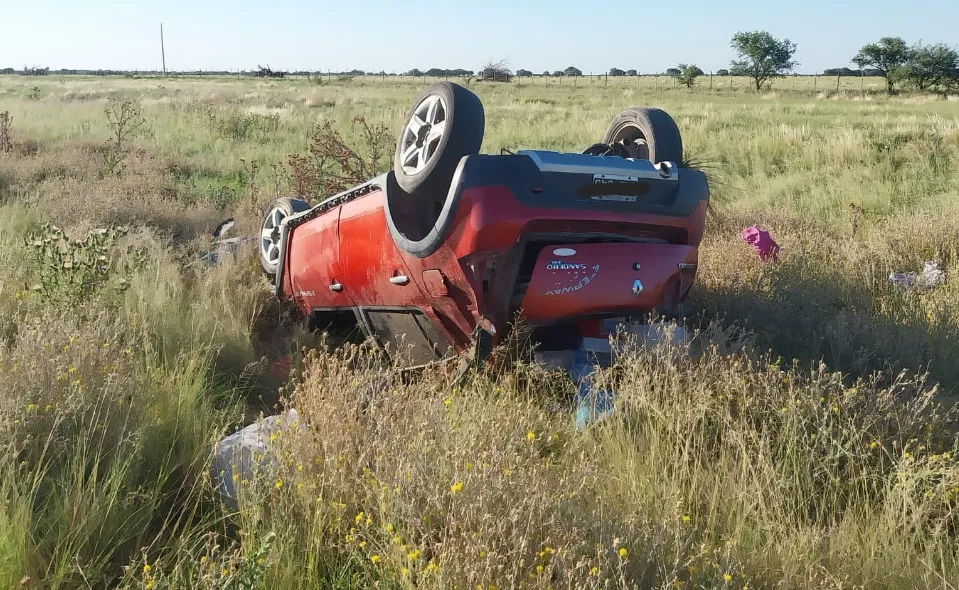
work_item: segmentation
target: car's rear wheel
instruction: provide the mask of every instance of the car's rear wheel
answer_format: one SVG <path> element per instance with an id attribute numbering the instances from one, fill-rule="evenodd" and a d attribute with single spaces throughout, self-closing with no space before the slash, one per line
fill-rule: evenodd
<path id="1" fill-rule="evenodd" d="M 397 183 L 406 193 L 419 198 L 437 198 L 446 196 L 446 190 L 461 159 L 465 156 L 478 153 L 482 143 L 485 130 L 485 115 L 481 101 L 474 93 L 461 86 L 448 82 L 439 82 L 426 87 L 414 100 L 406 122 L 398 138 L 394 160 L 394 171 Z"/>
<path id="2" fill-rule="evenodd" d="M 272 276 L 276 275 L 280 256 L 280 230 L 282 222 L 287 218 L 310 209 L 309 204 L 302 200 L 285 197 L 277 200 L 272 204 L 262 220 L 260 234 L 258 242 L 260 263 L 265 272 Z"/>
<path id="3" fill-rule="evenodd" d="M 623 111 L 613 118 L 606 130 L 603 140 L 605 144 L 623 146 L 632 158 L 649 159 L 652 163 L 668 162 L 681 163 L 683 154 L 682 138 L 677 125 L 670 115 L 661 109 L 648 107 L 632 107 Z"/>

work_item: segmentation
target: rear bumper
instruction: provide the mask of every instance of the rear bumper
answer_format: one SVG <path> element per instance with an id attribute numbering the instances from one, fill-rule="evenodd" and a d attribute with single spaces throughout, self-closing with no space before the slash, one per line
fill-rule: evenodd
<path id="1" fill-rule="evenodd" d="M 544 247 L 538 256 L 521 305 L 523 317 L 532 325 L 547 325 L 559 322 L 594 317 L 627 316 L 654 312 L 670 313 L 683 301 L 694 281 L 698 260 L 698 249 L 692 246 L 656 243 L 590 243 L 586 244 L 560 244 Z"/>

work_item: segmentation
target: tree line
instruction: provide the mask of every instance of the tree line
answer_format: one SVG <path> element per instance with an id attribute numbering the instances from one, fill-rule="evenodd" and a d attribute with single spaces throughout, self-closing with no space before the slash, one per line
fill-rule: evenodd
<path id="1" fill-rule="evenodd" d="M 825 75 L 846 75 L 877 76 L 885 78 L 889 95 L 895 93 L 900 86 L 908 85 L 922 91 L 933 90 L 944 94 L 959 91 L 959 51 L 943 43 L 924 45 L 920 43 L 910 45 L 900 37 L 882 37 L 878 41 L 864 45 L 849 61 L 861 69 L 837 68 L 824 71 Z M 731 61 L 729 70 L 722 70 L 718 73 L 752 78 L 758 92 L 770 80 L 793 71 L 798 64 L 794 59 L 798 45 L 787 39 L 778 39 L 766 31 L 745 31 L 736 33 L 731 40 L 731 46 L 737 57 Z M 681 83 L 692 87 L 696 77 L 704 74 L 695 65 L 681 64 L 667 72 Z"/>
<path id="2" fill-rule="evenodd" d="M 847 67 L 827 69 L 822 74 L 833 76 L 860 76 L 883 77 L 890 95 L 905 85 L 922 91 L 959 92 L 959 50 L 944 43 L 925 45 L 920 42 L 911 45 L 899 37 L 882 37 L 878 41 L 864 45 L 849 61 L 860 69 L 854 70 Z M 767 31 L 738 31 L 732 38 L 730 44 L 736 55 L 728 69 L 721 69 L 715 74 L 749 77 L 759 92 L 770 80 L 790 74 L 799 64 L 794 58 L 798 45 L 788 39 L 778 39 Z M 531 77 L 535 75 L 530 69 L 518 69 L 514 74 L 505 60 L 488 63 L 478 70 L 430 68 L 424 71 L 414 68 L 400 75 L 419 77 L 476 77 L 482 80 L 509 82 L 512 77 Z M 24 67 L 22 71 L 11 68 L 0 69 L 0 74 L 18 74 L 34 76 L 58 75 L 162 75 L 159 71 L 77 70 Z M 282 77 L 287 75 L 317 77 L 333 73 L 316 71 L 276 72 L 260 66 L 254 71 L 204 71 L 176 72 L 176 75 L 234 75 Z M 665 75 L 688 87 L 695 85 L 697 78 L 706 75 L 696 64 L 682 63 L 666 70 Z M 570 65 L 565 70 L 545 71 L 539 75 L 545 77 L 582 77 L 583 71 Z M 393 73 L 353 70 L 334 74 L 340 76 L 393 76 Z M 614 67 L 603 75 L 616 77 L 641 75 L 634 69 L 625 70 Z"/>

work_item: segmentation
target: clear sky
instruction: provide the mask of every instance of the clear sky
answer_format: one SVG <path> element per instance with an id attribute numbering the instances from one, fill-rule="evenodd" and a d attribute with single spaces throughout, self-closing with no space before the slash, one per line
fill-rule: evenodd
<path id="1" fill-rule="evenodd" d="M 396 71 L 433 67 L 477 70 L 489 60 L 507 59 L 511 69 L 554 70 L 575 66 L 587 73 L 600 73 L 612 67 L 658 73 L 681 62 L 697 64 L 707 72 L 728 66 L 732 54 L 728 40 L 738 30 L 764 29 L 798 43 L 798 71 L 809 74 L 826 68 L 845 66 L 861 45 L 885 35 L 898 35 L 911 42 L 959 44 L 959 0 L 915 0 L 905 3 L 889 0 L 745 0 L 666 2 L 583 0 L 489 0 L 469 2 L 453 0 L 275 0 L 271 2 L 248 0 L 0 0 L 0 67 L 160 69 L 159 23 L 164 23 L 168 69 L 254 69 L 259 63 L 277 69 Z"/>

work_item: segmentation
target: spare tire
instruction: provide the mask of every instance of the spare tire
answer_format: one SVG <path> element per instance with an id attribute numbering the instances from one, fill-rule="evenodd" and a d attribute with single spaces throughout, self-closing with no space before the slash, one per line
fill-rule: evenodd
<path id="1" fill-rule="evenodd" d="M 682 138 L 677 125 L 670 115 L 661 109 L 648 107 L 632 107 L 623 111 L 613 118 L 604 135 L 603 142 L 610 145 L 617 144 L 624 146 L 636 158 L 649 159 L 652 163 L 668 162 L 681 163 L 683 155 Z"/>
<path id="2" fill-rule="evenodd" d="M 448 82 L 439 82 L 426 87 L 414 100 L 403 129 L 399 135 L 394 158 L 394 171 L 397 183 L 406 193 L 419 198 L 444 198 L 456 168 L 462 158 L 479 152 L 485 132 L 485 115 L 482 103 L 474 93 L 459 85 Z"/>

